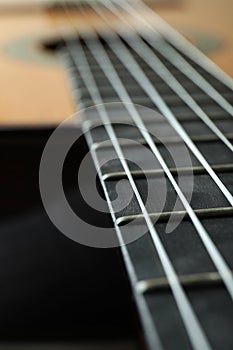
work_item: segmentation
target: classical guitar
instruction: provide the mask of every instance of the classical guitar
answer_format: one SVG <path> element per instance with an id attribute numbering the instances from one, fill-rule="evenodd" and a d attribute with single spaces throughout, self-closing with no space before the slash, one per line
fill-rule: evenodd
<path id="1" fill-rule="evenodd" d="M 146 3 L 140 0 L 119 1 L 113 0 L 89 1 L 57 2 L 55 8 L 50 3 L 45 12 L 37 11 L 28 17 L 23 12 L 20 16 L 13 15 L 8 5 L 4 10 L 7 21 L 0 26 L 10 29 L 6 42 L 2 43 L 3 60 L 2 82 L 11 88 L 5 88 L 2 95 L 1 126 L 8 131 L 23 127 L 40 129 L 50 126 L 55 127 L 66 118 L 71 116 L 65 124 L 71 131 L 70 140 L 76 137 L 77 125 L 81 127 L 97 173 L 101 195 L 107 202 L 115 231 L 103 225 L 104 234 L 96 229 L 94 235 L 75 236 L 71 228 L 73 218 L 66 210 L 56 209 L 56 204 L 47 206 L 51 188 L 56 192 L 56 174 L 52 170 L 60 164 L 59 152 L 52 153 L 51 142 L 47 144 L 41 161 L 40 178 L 42 200 L 48 215 L 58 229 L 77 242 L 100 248 L 120 247 L 143 336 L 143 344 L 149 350 L 166 349 L 233 349 L 233 276 L 232 272 L 233 260 L 232 228 L 233 222 L 233 121 L 232 62 L 232 32 L 229 27 L 232 7 L 231 2 L 183 1 Z M 184 36 L 167 24 L 162 17 L 180 29 Z M 38 34 L 24 35 L 31 28 L 37 28 Z M 198 6 L 202 7 L 203 15 L 194 16 Z M 18 35 L 17 23 L 21 23 L 23 35 Z M 206 24 L 207 10 L 212 20 Z M 67 234 L 64 222 L 70 227 Z M 27 104 L 22 105 L 23 98 L 27 100 Z M 13 19 L 17 24 L 11 28 Z"/>

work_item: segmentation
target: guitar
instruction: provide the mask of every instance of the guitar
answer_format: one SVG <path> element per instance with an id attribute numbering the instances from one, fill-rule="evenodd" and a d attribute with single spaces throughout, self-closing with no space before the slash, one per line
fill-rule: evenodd
<path id="1" fill-rule="evenodd" d="M 178 3 L 174 10 L 158 7 L 157 12 L 142 1 L 117 1 L 101 0 L 100 2 L 72 3 L 69 8 L 62 1 L 57 8 L 47 10 L 50 26 L 46 28 L 42 47 L 51 52 L 31 56 L 29 63 L 25 65 L 25 57 L 6 46 L 5 57 L 20 57 L 15 65 L 20 65 L 22 77 L 29 72 L 36 77 L 36 95 L 31 90 L 30 104 L 21 109 L 17 103 L 9 109 L 6 102 L 3 111 L 8 110 L 8 119 L 2 119 L 2 126 L 15 127 L 24 125 L 38 127 L 53 126 L 62 123 L 51 136 L 44 150 L 40 166 L 40 191 L 45 210 L 56 227 L 71 239 L 88 246 L 105 248 L 120 247 L 144 340 L 144 346 L 148 349 L 231 349 L 233 344 L 232 332 L 233 318 L 232 300 L 233 296 L 232 254 L 233 192 L 232 176 L 233 170 L 233 134 L 232 79 L 182 36 L 161 19 L 157 13 L 161 13 L 171 21 L 177 21 L 176 12 L 183 3 Z M 59 205 L 63 198 L 59 191 L 57 175 L 54 169 L 61 171 L 68 149 L 77 139 L 77 123 L 81 125 L 99 180 L 102 195 L 107 201 L 115 231 L 101 223 L 94 231 L 79 235 L 82 228 L 76 233 L 78 223 L 71 212 Z M 232 48 L 224 48 L 224 43 L 216 40 L 205 51 L 231 75 L 232 69 L 229 60 Z M 18 84 L 25 85 L 23 93 L 30 92 L 32 81 L 15 81 L 18 97 L 21 103 Z M 29 20 L 40 27 L 42 14 L 38 12 Z M 88 179 L 84 195 L 91 196 L 93 180 Z M 95 226 L 90 220 L 93 210 L 84 214 L 84 221 Z M 65 72 L 68 74 L 74 102 L 70 98 Z M 101 199 L 94 197 L 96 210 L 101 207 Z M 51 51 L 56 52 L 63 65 L 59 66 Z M 18 45 L 25 48 L 34 46 L 31 41 Z M 181 27 L 188 23 L 187 10 Z M 207 25 L 197 21 L 199 31 Z M 65 131 L 69 130 L 68 139 L 63 139 Z M 62 147 L 57 149 L 57 134 Z M 87 176 L 89 169 L 84 167 L 83 176 Z M 51 206 L 51 198 L 55 193 L 56 200 Z M 47 85 L 45 91 L 41 90 L 43 83 Z M 73 113 L 67 122 L 61 122 Z M 30 111 L 30 118 L 24 115 Z M 100 221 L 105 219 L 99 214 Z M 212 40 L 207 36 L 208 44 Z M 226 20 L 225 27 L 229 33 Z"/>

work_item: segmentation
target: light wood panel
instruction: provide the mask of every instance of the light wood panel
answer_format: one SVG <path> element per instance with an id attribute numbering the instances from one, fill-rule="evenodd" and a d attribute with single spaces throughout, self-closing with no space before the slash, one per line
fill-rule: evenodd
<path id="1" fill-rule="evenodd" d="M 56 35 L 55 20 L 61 20 L 61 16 L 54 14 L 53 19 L 46 13 L 38 10 L 30 13 L 18 13 L 14 12 L 0 13 L 0 122 L 1 126 L 55 125 L 74 113 L 74 106 L 63 67 L 55 60 L 48 59 L 47 62 L 39 62 L 35 60 L 22 59 L 22 54 L 27 54 L 25 52 L 13 55 L 14 51 L 14 43 L 17 47 L 19 41 L 26 41 L 26 46 L 29 37 L 34 54 L 41 52 L 40 42 L 49 37 Z M 180 1 L 178 5 L 156 7 L 157 12 L 171 24 L 196 43 L 201 35 L 216 38 L 221 44 L 219 50 L 211 53 L 210 57 L 227 72 L 233 76 L 233 32 L 232 24 L 233 2 L 229 0 L 188 0 Z M 79 24 L 80 30 L 86 30 L 90 27 L 88 22 L 79 17 Z M 94 20 L 90 16 L 90 21 Z"/>

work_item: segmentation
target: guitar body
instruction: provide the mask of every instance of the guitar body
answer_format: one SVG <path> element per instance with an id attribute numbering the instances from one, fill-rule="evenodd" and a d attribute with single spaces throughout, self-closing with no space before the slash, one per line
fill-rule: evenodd
<path id="1" fill-rule="evenodd" d="M 33 126 L 37 127 L 47 125 L 55 125 L 74 112 L 74 107 L 70 95 L 65 73 L 58 61 L 51 53 L 46 53 L 43 47 L 43 42 L 55 36 L 56 31 L 49 16 L 46 11 L 32 10 L 25 13 L 16 11 L 3 13 L 1 16 L 1 73 L 1 105 L 1 126 Z"/>
<path id="2" fill-rule="evenodd" d="M 3 268 L 0 272 L 1 295 L 0 300 L 0 349 L 5 349 L 6 344 L 17 350 L 26 344 L 30 350 L 40 344 L 46 348 L 70 350 L 91 339 L 86 349 L 131 350 L 135 349 L 164 350 L 182 349 L 209 350 L 208 336 L 216 348 L 231 350 L 233 342 L 231 329 L 232 321 L 231 308 L 232 248 L 232 211 L 231 200 L 233 163 L 232 156 L 233 125 L 230 117 L 232 94 L 228 78 L 213 65 L 209 69 L 190 56 L 165 35 L 160 38 L 179 57 L 199 75 L 210 80 L 217 92 L 208 92 L 212 85 L 200 86 L 179 67 L 179 62 L 173 63 L 166 54 L 155 47 L 144 36 L 144 25 L 138 19 L 122 11 L 124 19 L 143 32 L 142 36 L 150 49 L 147 53 L 164 57 L 164 69 L 151 68 L 144 55 L 142 76 L 150 77 L 164 99 L 156 98 L 156 91 L 148 92 L 148 80 L 144 85 L 137 76 L 138 72 L 123 63 L 106 38 L 84 35 L 93 33 L 93 23 L 102 34 L 107 32 L 107 25 L 93 10 L 87 9 L 86 15 L 76 8 L 70 7 L 69 14 L 59 7 L 48 7 L 48 1 L 28 1 L 21 7 L 13 1 L 4 1 L 0 8 L 0 162 L 1 166 L 0 181 L 2 186 L 0 208 L 0 261 Z M 145 119 L 147 125 L 162 125 L 160 117 L 166 117 L 174 129 L 167 140 L 170 150 L 180 149 L 180 136 L 192 163 L 184 164 L 185 158 L 178 159 L 178 171 L 167 157 L 168 169 L 163 165 L 152 167 L 144 154 L 133 150 L 132 168 L 125 165 L 121 150 L 127 147 L 127 126 L 121 130 L 126 137 L 126 143 L 117 143 L 106 125 L 111 125 L 101 107 L 101 96 L 108 102 L 109 97 L 127 104 L 127 94 L 121 95 L 124 85 L 119 89 L 105 71 L 105 64 L 96 58 L 99 51 L 91 50 L 93 37 L 103 50 L 102 57 L 111 56 L 107 66 L 116 60 L 120 78 L 125 80 L 126 91 L 132 92 L 133 103 L 143 105 L 143 101 L 157 113 L 154 119 Z M 148 2 L 151 8 L 205 54 L 228 75 L 233 77 L 233 28 L 232 24 L 233 2 L 229 0 L 158 0 Z M 118 243 L 110 245 L 100 245 L 100 249 L 95 235 L 93 244 L 83 244 L 62 231 L 49 215 L 48 207 L 58 213 L 59 223 L 67 222 L 55 188 L 56 178 L 52 171 L 62 147 L 74 139 L 78 141 L 71 146 L 60 172 L 66 200 L 75 213 L 94 228 L 109 229 Z M 173 189 L 175 180 L 166 189 L 167 209 L 160 212 L 156 206 L 161 197 L 155 193 L 151 211 L 143 210 L 147 189 L 143 187 L 146 174 L 152 181 L 153 191 L 163 187 L 162 177 L 170 179 L 194 175 L 190 209 L 184 200 L 191 189 L 183 183 L 185 195 L 181 207 L 170 207 L 181 194 Z M 97 191 L 89 196 L 97 206 L 97 211 L 86 207 L 82 192 L 77 189 L 77 172 L 88 152 L 88 160 L 83 186 L 91 192 L 92 185 L 97 183 Z M 157 146 L 163 157 L 168 156 L 162 147 L 163 133 L 150 140 L 150 135 L 131 132 L 132 140 L 151 148 L 154 162 Z M 44 150 L 51 135 L 62 122 L 74 114 L 75 118 L 64 128 L 48 162 L 44 164 Z M 133 199 L 122 211 L 110 207 L 118 199 L 117 184 L 118 179 L 135 184 L 133 193 L 137 200 L 127 192 L 127 187 L 121 192 L 124 200 Z M 209 229 L 229 263 L 229 270 L 221 261 L 222 256 L 209 253 L 211 245 L 206 237 L 205 228 Z M 173 213 L 184 220 L 169 235 L 164 225 Z M 136 216 L 140 230 L 143 225 L 143 234 L 131 240 L 131 232 L 127 232 L 127 226 Z M 109 11 L 104 11 L 104 15 L 114 29 L 126 29 L 121 21 Z M 152 13 L 145 10 L 139 13 L 147 22 L 156 27 Z M 175 92 L 169 79 L 162 77 L 170 68 L 178 87 Z M 187 128 L 188 143 L 172 118 L 172 112 L 180 124 Z M 128 234 L 130 245 L 121 241 L 112 227 Z M 84 239 L 92 234 L 81 225 L 73 225 Z M 97 115 L 105 129 L 103 135 L 89 126 L 98 122 Z M 80 106 L 89 107 L 95 105 L 96 110 L 88 109 L 82 120 L 77 113 Z M 158 232 L 147 223 L 159 213 L 161 217 L 158 222 Z M 45 171 L 49 185 L 44 193 L 40 188 Z M 103 212 L 99 211 L 99 196 L 106 199 Z M 120 37 L 128 51 L 136 56 L 135 50 Z M 52 202 L 44 203 L 47 192 L 51 195 Z M 77 90 L 81 91 L 80 101 L 74 100 Z M 146 170 L 137 164 L 138 160 L 146 163 Z M 216 324 L 223 326 L 219 337 Z M 72 54 L 73 43 L 75 39 L 76 49 Z M 74 86 L 69 82 L 72 73 Z M 169 264 L 169 255 L 175 267 Z M 77 46 L 80 56 L 76 60 Z M 200 106 L 192 107 L 196 100 Z M 96 182 L 96 167 L 99 176 Z M 146 218 L 146 225 L 141 222 Z"/>
<path id="3" fill-rule="evenodd" d="M 1 78 L 0 87 L 2 92 L 0 96 L 0 126 L 46 126 L 56 125 L 70 116 L 75 112 L 75 107 L 71 97 L 66 75 L 62 66 L 56 57 L 45 51 L 44 44 L 59 37 L 58 28 L 62 25 L 72 32 L 67 16 L 61 11 L 49 11 L 31 8 L 19 11 L 2 10 L 0 25 L 1 38 L 0 43 L 0 74 Z M 189 1 L 159 2 L 152 6 L 160 15 L 203 51 L 218 65 L 226 72 L 233 76 L 232 60 L 233 56 L 233 42 L 232 19 L 233 3 L 227 0 L 215 1 L 187 0 Z M 81 31 L 89 31 L 91 21 L 97 21 L 96 17 L 90 14 L 90 23 L 84 20 L 82 15 L 76 11 L 72 11 L 79 24 L 77 28 Z"/>

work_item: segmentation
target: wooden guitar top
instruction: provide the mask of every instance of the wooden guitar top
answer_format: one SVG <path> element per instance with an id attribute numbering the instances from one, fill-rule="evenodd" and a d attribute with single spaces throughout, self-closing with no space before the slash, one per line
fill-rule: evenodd
<path id="1" fill-rule="evenodd" d="M 51 16 L 48 12 L 36 9 L 28 11 L 0 11 L 0 87 L 1 91 L 0 98 L 0 123 L 1 127 L 32 126 L 43 126 L 56 125 L 74 113 L 75 109 L 70 92 L 65 71 L 57 59 L 52 54 L 45 51 L 43 47 L 43 42 L 57 35 L 56 23 L 62 23 L 67 25 L 67 19 L 65 15 L 55 13 Z M 232 21 L 233 5 L 232 0 L 186 0 L 175 2 L 170 6 L 166 3 L 154 6 L 158 13 L 202 50 L 218 65 L 233 77 L 233 25 Z M 78 20 L 80 30 L 88 30 L 90 25 L 78 12 L 75 16 Z M 90 22 L 94 20 L 90 14 Z"/>

